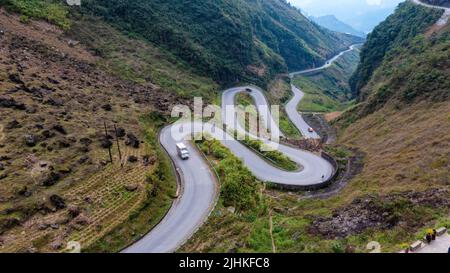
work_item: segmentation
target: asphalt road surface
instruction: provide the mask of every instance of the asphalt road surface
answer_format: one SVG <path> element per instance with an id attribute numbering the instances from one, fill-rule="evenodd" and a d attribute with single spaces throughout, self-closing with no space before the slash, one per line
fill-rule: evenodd
<path id="1" fill-rule="evenodd" d="M 437 239 L 430 244 L 425 244 L 425 246 L 414 253 L 448 253 L 448 252 L 450 248 L 450 235 L 447 233 L 443 235 L 438 237 L 437 238 Z"/>
<path id="2" fill-rule="evenodd" d="M 326 161 L 317 155 L 275 143 L 268 140 L 262 140 L 280 151 L 302 166 L 300 170 L 293 172 L 283 171 L 271 165 L 237 141 L 217 126 L 205 123 L 180 122 L 162 129 L 159 140 L 173 161 L 181 179 L 180 194 L 165 217 L 153 230 L 138 241 L 122 252 L 129 253 L 155 253 L 173 252 L 190 238 L 204 222 L 214 207 L 218 196 L 217 181 L 204 157 L 184 138 L 194 133 L 202 132 L 217 138 L 237 156 L 241 158 L 254 175 L 263 181 L 292 185 L 305 186 L 319 184 L 330 177 L 333 172 L 332 166 Z M 245 88 L 251 88 L 251 94 L 266 124 L 273 136 L 283 136 L 270 115 L 266 110 L 267 102 L 263 94 L 259 89 L 252 87 L 239 87 L 224 91 L 222 99 L 223 106 L 234 105 L 234 96 L 240 92 L 246 92 Z M 297 106 L 305 94 L 299 89 L 292 85 L 294 96 L 286 106 L 287 115 L 306 138 L 320 138 L 315 132 L 308 132 L 309 126 L 297 111 Z M 290 76 L 312 72 L 326 68 L 347 52 L 353 50 L 354 46 L 347 49 L 329 60 L 321 67 L 291 73 Z M 191 157 L 187 160 L 182 160 L 178 157 L 176 149 L 176 142 L 184 141 L 189 146 Z M 237 131 L 245 131 L 237 122 L 234 115 L 228 115 L 223 112 L 225 125 L 234 125 Z M 428 5 L 417 0 L 413 0 L 415 3 L 436 8 L 441 8 L 447 10 L 437 24 L 446 23 L 450 15 L 450 9 Z"/>
<path id="3" fill-rule="evenodd" d="M 185 139 L 193 134 L 201 133 L 218 139 L 238 157 L 242 159 L 245 164 L 254 175 L 263 181 L 296 186 L 308 186 L 320 184 L 332 176 L 334 170 L 330 163 L 319 156 L 315 154 L 290 147 L 265 139 L 260 139 L 267 144 L 274 147 L 302 167 L 297 171 L 291 172 L 281 170 L 273 166 L 247 148 L 227 133 L 221 130 L 221 126 L 208 123 L 180 121 L 163 129 L 160 135 L 160 141 L 173 161 L 181 179 L 181 185 L 179 196 L 174 202 L 170 210 L 161 222 L 150 232 L 138 241 L 123 251 L 125 253 L 156 253 L 173 252 L 189 239 L 204 222 L 214 207 L 218 196 L 218 187 L 216 179 L 203 156 Z M 240 92 L 247 92 L 245 88 L 250 88 L 252 96 L 272 135 L 279 136 L 283 135 L 274 121 L 270 112 L 266 110 L 267 102 L 262 92 L 254 87 L 239 87 L 224 91 L 222 99 L 222 108 L 226 110 L 226 105 L 234 106 L 234 97 Z M 291 120 L 306 137 L 318 138 L 318 135 L 309 133 L 307 124 L 296 111 L 296 106 L 302 98 L 302 92 L 293 86 L 294 97 L 288 104 L 286 109 Z M 182 160 L 177 156 L 176 143 L 184 141 L 188 145 L 191 157 L 187 160 Z M 329 60 L 323 67 L 291 74 L 294 75 L 314 71 L 328 67 L 352 47 Z M 223 111 L 224 121 L 226 125 L 238 124 L 234 114 L 229 115 Z M 242 127 L 236 125 L 236 131 L 245 131 Z M 232 106 L 229 111 L 234 112 Z"/>
<path id="4" fill-rule="evenodd" d="M 270 130 L 271 139 L 279 139 L 280 136 L 284 137 L 284 135 L 279 128 L 277 124 L 272 116 L 269 105 L 262 91 L 256 87 L 250 86 L 245 86 L 243 87 L 239 87 L 233 88 L 226 90 L 222 93 L 222 118 L 224 123 L 227 124 L 228 128 L 233 128 L 241 133 L 256 137 L 245 130 L 240 124 L 234 114 L 236 112 L 235 105 L 235 96 L 242 92 L 246 92 L 252 97 L 257 110 L 263 122 L 263 126 Z M 252 92 L 248 92 L 249 89 Z"/>
<path id="5" fill-rule="evenodd" d="M 300 71 L 290 73 L 289 76 L 292 78 L 297 75 L 304 74 L 308 73 L 313 72 L 324 69 L 329 67 L 343 55 L 346 53 L 351 51 L 354 50 L 357 45 L 360 45 L 358 44 L 354 44 L 356 45 L 352 45 L 347 49 L 341 52 L 327 61 L 326 61 L 324 65 L 321 66 L 316 68 L 308 69 Z"/>
<path id="6" fill-rule="evenodd" d="M 177 155 L 176 144 L 171 135 L 171 127 L 165 127 L 160 134 L 160 142 L 174 162 L 181 179 L 181 187 L 179 191 L 179 197 L 174 202 L 170 210 L 164 218 L 153 230 L 131 246 L 124 250 L 125 253 L 160 253 L 173 252 L 188 239 L 207 218 L 214 205 L 217 194 L 217 186 L 214 176 L 200 154 L 192 146 L 189 142 L 185 142 L 189 149 L 191 156 L 189 160 L 183 160 Z"/>
<path id="7" fill-rule="evenodd" d="M 300 89 L 293 85 L 290 86 L 294 95 L 292 99 L 287 103 L 285 109 L 287 114 L 290 119 L 294 124 L 300 131 L 305 138 L 318 139 L 321 137 L 314 131 L 312 132 L 309 131 L 310 127 L 303 118 L 301 114 L 297 110 L 298 105 L 303 98 L 305 94 Z M 291 78 L 295 77 L 297 75 L 306 74 L 312 72 L 318 71 L 329 67 L 335 62 L 342 56 L 346 53 L 354 50 L 357 44 L 349 46 L 349 49 L 343 51 L 326 62 L 323 66 L 316 68 L 295 72 L 289 74 Z"/>
<path id="8" fill-rule="evenodd" d="M 300 131 L 302 135 L 306 138 L 319 139 L 320 137 L 315 131 L 311 132 L 309 130 L 310 127 L 303 118 L 301 114 L 297 111 L 297 107 L 298 105 L 305 95 L 300 89 L 293 85 L 291 85 L 291 88 L 294 95 L 292 99 L 286 104 L 286 108 L 285 109 L 287 114 L 289 118 L 292 122 Z"/>

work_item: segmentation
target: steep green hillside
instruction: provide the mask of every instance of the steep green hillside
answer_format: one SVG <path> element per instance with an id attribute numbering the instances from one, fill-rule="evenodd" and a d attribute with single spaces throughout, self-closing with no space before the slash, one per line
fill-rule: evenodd
<path id="1" fill-rule="evenodd" d="M 359 61 L 359 51 L 355 50 L 347 53 L 344 55 L 330 67 L 326 69 L 302 75 L 299 75 L 294 78 L 293 83 L 302 90 L 306 95 L 299 105 L 299 110 L 303 112 L 326 112 L 341 111 L 345 109 L 350 103 L 354 99 L 348 82 L 350 77 L 356 69 Z"/>
<path id="2" fill-rule="evenodd" d="M 450 178 L 449 169 L 441 173 L 438 169 L 448 166 L 448 154 L 450 150 L 448 139 L 450 132 L 449 116 L 450 102 L 450 24 L 437 30 L 432 20 L 437 20 L 442 12 L 437 10 L 415 5 L 410 3 L 405 3 L 390 17 L 378 27 L 374 35 L 370 35 L 367 43 L 363 49 L 359 68 L 353 79 L 358 80 L 359 103 L 340 118 L 336 125 L 342 128 L 341 141 L 353 146 L 360 147 L 368 152 L 370 165 L 366 174 L 371 180 L 386 179 L 384 172 L 391 173 L 390 180 L 395 177 L 393 184 L 406 180 L 410 182 L 435 182 L 448 183 Z M 403 39 L 397 38 L 389 43 L 392 34 L 392 26 Z M 372 70 L 366 79 L 360 78 L 362 70 L 367 73 Z M 382 57 L 375 58 L 382 48 L 385 52 Z M 437 164 L 441 157 L 447 158 L 443 164 Z M 386 164 L 390 167 L 382 167 L 378 164 Z M 426 27 L 424 20 L 428 22 Z M 397 173 L 394 177 L 392 173 Z"/>
<path id="3" fill-rule="evenodd" d="M 188 4 L 173 0 L 157 0 L 153 1 L 135 0 L 125 2 L 117 0 L 84 0 L 81 7 L 68 7 L 63 0 L 0 0 L 0 4 L 7 6 L 11 9 L 21 13 L 24 22 L 30 17 L 44 19 L 68 30 L 73 26 L 73 16 L 77 21 L 89 15 L 97 16 L 131 36 L 142 38 L 165 50 L 169 51 L 195 69 L 195 73 L 207 76 L 222 84 L 230 84 L 239 81 L 252 82 L 265 86 L 276 74 L 294 70 L 298 70 L 322 64 L 327 58 L 351 44 L 362 40 L 356 37 L 329 31 L 311 22 L 283 0 L 253 1 L 234 0 L 230 1 L 192 1 Z"/>
<path id="4" fill-rule="evenodd" d="M 26 24 L 33 18 L 42 19 L 61 27 L 70 38 L 86 46 L 98 57 L 98 65 L 120 78 L 140 84 L 148 83 L 176 94 L 181 97 L 201 96 L 206 100 L 212 102 L 220 86 L 208 76 L 199 76 L 190 65 L 179 58 L 155 45 L 137 37 L 131 37 L 117 30 L 99 18 L 84 16 L 76 12 L 78 8 L 72 9 L 61 0 L 0 0 L 0 5 L 4 6 L 9 10 L 19 13 L 21 21 Z M 70 11 L 76 13 L 71 15 Z"/>
<path id="5" fill-rule="evenodd" d="M 194 1 L 156 0 L 152 1 L 134 0 L 129 1 L 111 0 L 84 0 L 83 5 L 84 11 L 102 17 L 124 31 L 138 35 L 171 51 L 195 67 L 202 73 L 210 76 L 222 83 L 230 83 L 241 80 L 263 83 L 276 73 L 302 69 L 323 63 L 326 58 L 358 39 L 354 37 L 331 32 L 313 24 L 283 0 L 254 0 L 250 1 L 236 0 L 226 1 L 222 0 Z"/>
<path id="6" fill-rule="evenodd" d="M 0 0 L 0 5 L 6 6 L 11 10 L 22 13 L 21 21 L 25 22 L 29 21 L 29 17 L 44 19 L 57 25 L 62 28 L 66 30 L 70 27 L 70 21 L 68 18 L 68 9 L 66 5 L 57 0 Z"/>
<path id="7" fill-rule="evenodd" d="M 368 36 L 367 41 L 363 47 L 361 53 L 361 61 L 355 73 L 351 78 L 350 83 L 354 94 L 362 100 L 367 96 L 361 90 L 368 82 L 375 71 L 382 63 L 385 59 L 392 59 L 399 56 L 407 47 L 411 45 L 411 41 L 437 21 L 442 12 L 434 9 L 430 9 L 407 2 L 400 5 L 395 13 L 389 17 L 382 23 Z"/>
<path id="8" fill-rule="evenodd" d="M 396 192 L 408 190 L 416 194 L 421 191 L 436 188 L 448 192 L 450 183 L 450 24 L 440 28 L 431 25 L 439 18 L 441 11 L 405 3 L 370 35 L 367 43 L 363 50 L 359 69 L 355 76 L 357 89 L 359 96 L 359 104 L 340 118 L 336 124 L 340 128 L 339 143 L 363 151 L 366 155 L 362 171 L 351 183 L 352 187 L 358 187 L 367 192 Z M 407 237 L 424 228 L 443 224 L 437 221 L 441 217 L 448 222 L 448 205 L 440 205 L 444 210 L 438 213 L 435 209 L 421 216 L 427 216 L 413 225 L 396 225 L 389 234 L 398 234 L 393 240 L 411 242 L 416 239 Z M 419 233 L 417 239 L 424 233 Z"/>

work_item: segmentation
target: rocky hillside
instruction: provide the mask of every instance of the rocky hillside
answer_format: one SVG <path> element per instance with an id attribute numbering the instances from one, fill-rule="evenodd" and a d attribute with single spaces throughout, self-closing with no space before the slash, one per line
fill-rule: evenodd
<path id="1" fill-rule="evenodd" d="M 144 207 L 153 214 L 151 219 L 145 219 L 144 232 L 148 230 L 148 221 L 157 221 L 171 201 L 170 195 L 175 187 L 175 182 L 168 179 L 170 172 L 162 169 L 165 165 L 150 129 L 156 124 L 148 124 L 142 117 L 151 112 L 167 113 L 173 104 L 185 103 L 169 85 L 167 89 L 149 81 L 127 80 L 119 64 L 112 64 L 107 58 L 97 55 L 88 44 L 75 40 L 65 32 L 63 26 L 47 18 L 54 25 L 0 9 L 0 238 L 0 252 L 62 251 L 70 239 L 80 240 L 84 248 L 94 244 L 106 234 L 111 234 L 132 212 L 136 215 Z M 109 239 L 107 246 L 119 248 L 131 238 L 132 231 L 127 231 L 116 246 L 116 239 Z M 152 54 L 165 55 L 145 45 L 139 48 L 150 58 Z M 165 177 L 159 175 L 151 180 L 145 178 L 157 171 L 167 173 Z M 110 29 L 110 38 L 121 38 L 120 34 Z M 200 79 L 184 71 L 187 79 L 194 81 Z M 136 47 L 139 42 L 128 38 L 128 45 Z M 109 163 L 108 147 L 112 149 L 113 164 Z M 111 210 L 109 205 L 113 200 L 119 212 Z M 166 181 L 155 189 L 155 185 L 158 181 Z M 149 202 L 146 197 L 148 193 L 154 195 Z M 122 54 L 122 60 L 134 61 Z M 65 17 L 60 17 L 65 22 L 71 22 Z M 118 152 L 117 143 L 121 146 L 121 153 Z M 165 79 L 161 75 L 155 82 Z M 171 68 L 178 69 L 173 61 Z M 120 227 L 124 232 L 128 227 Z M 137 231 L 135 222 L 133 228 Z"/>

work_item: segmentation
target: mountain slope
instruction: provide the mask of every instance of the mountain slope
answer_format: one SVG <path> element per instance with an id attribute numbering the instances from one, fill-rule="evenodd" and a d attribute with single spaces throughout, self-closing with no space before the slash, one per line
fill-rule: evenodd
<path id="1" fill-rule="evenodd" d="M 365 165 L 360 175 L 351 184 L 362 191 L 386 193 L 404 191 L 410 191 L 416 194 L 423 191 L 437 188 L 448 192 L 450 182 L 450 24 L 436 31 L 433 25 L 441 15 L 440 11 L 404 2 L 397 11 L 377 28 L 368 38 L 367 44 L 363 48 L 360 67 L 354 77 L 360 102 L 336 121 L 336 126 L 340 129 L 339 143 L 366 152 Z M 413 234 L 426 225 L 432 226 L 439 225 L 448 220 L 448 205 L 443 205 L 441 212 L 426 214 L 425 219 L 417 220 L 414 225 L 399 225 L 392 227 L 393 233 L 401 237 L 405 237 L 412 241 L 408 234 Z"/>
<path id="2" fill-rule="evenodd" d="M 133 240 L 130 229 L 145 232 L 161 218 L 170 206 L 176 185 L 174 177 L 170 177 L 170 167 L 158 147 L 154 124 L 142 122 L 141 117 L 151 111 L 170 111 L 170 104 L 185 103 L 173 94 L 150 83 L 140 84 L 115 76 L 98 65 L 100 58 L 91 54 L 83 44 L 76 43 L 64 34 L 60 28 L 42 21 L 27 20 L 24 25 L 23 18 L 0 9 L 0 115 L 2 121 L 0 127 L 0 252 L 53 252 L 62 250 L 68 241 L 76 239 L 86 248 L 119 226 L 121 234 L 120 239 L 110 240 L 108 247 L 119 241 L 119 248 Z M 153 184 L 160 183 L 153 197 L 147 199 L 149 184 L 146 177 L 153 175 Z M 108 147 L 112 147 L 113 164 L 109 164 Z M 141 164 L 143 157 L 148 157 L 151 164 Z M 122 168 L 116 143 L 120 143 Z M 133 163 L 127 160 L 134 155 L 138 161 Z M 107 204 L 111 202 L 105 200 L 114 200 L 114 209 Z M 136 220 L 128 222 L 130 214 Z M 136 43 L 129 38 L 128 44 Z M 114 134 L 114 125 L 119 130 Z M 129 226 L 120 226 L 125 221 Z"/>
<path id="3" fill-rule="evenodd" d="M 181 2 L 174 0 L 156 0 L 152 1 L 134 0 L 124 2 L 119 0 L 87 0 L 82 3 L 84 11 L 102 17 L 124 31 L 136 34 L 175 53 L 179 57 L 196 67 L 201 73 L 210 75 L 220 83 L 229 83 L 241 80 L 265 81 L 276 73 L 305 68 L 320 64 L 327 58 L 355 41 L 355 37 L 330 32 L 313 24 L 283 0 L 248 1 L 236 0 L 229 1 L 219 0 Z"/>
<path id="4" fill-rule="evenodd" d="M 348 107 L 349 103 L 354 99 L 348 83 L 350 77 L 356 69 L 359 61 L 359 53 L 357 49 L 346 53 L 331 66 L 325 69 L 301 75 L 297 75 L 293 80 L 293 84 L 300 88 L 305 93 L 305 97 L 300 103 L 298 109 L 302 112 L 326 112 L 341 111 Z"/>
<path id="5" fill-rule="evenodd" d="M 351 174 L 349 181 L 337 194 L 331 194 L 324 198 L 309 198 L 267 189 L 271 210 L 266 215 L 238 218 L 221 211 L 213 215 L 205 226 L 183 247 L 182 251 L 203 251 L 270 252 L 274 243 L 278 252 L 367 252 L 367 244 L 372 241 L 380 242 L 383 252 L 398 252 L 407 244 L 423 237 L 426 228 L 449 227 L 450 197 L 450 85 L 450 24 L 434 33 L 433 25 L 441 14 L 437 11 L 407 3 L 400 6 L 394 15 L 379 26 L 376 35 L 369 36 L 371 46 L 364 46 L 366 59 L 360 61 L 374 70 L 367 75 L 366 85 L 357 92 L 361 95 L 357 105 L 343 115 L 335 124 L 339 132 L 338 143 L 326 148 L 341 162 L 349 166 L 344 173 Z M 383 54 L 378 55 L 379 48 L 384 48 Z M 378 64 L 372 64 L 370 60 L 377 60 Z M 342 160 L 350 155 L 350 161 Z M 429 20 L 425 27 L 423 19 Z M 269 225 L 273 226 L 271 235 Z M 217 235 L 211 238 L 211 232 Z"/>
<path id="6" fill-rule="evenodd" d="M 395 14 L 391 15 L 385 21 L 375 28 L 373 32 L 369 35 L 361 51 L 361 61 L 355 73 L 350 80 L 350 84 L 355 95 L 364 100 L 365 94 L 361 90 L 368 82 L 373 73 L 381 64 L 385 59 L 392 58 L 398 55 L 398 51 L 411 44 L 412 40 L 422 33 L 429 27 L 435 23 L 443 12 L 433 9 L 428 9 L 408 2 L 400 5 Z"/>
<path id="7" fill-rule="evenodd" d="M 366 37 L 366 33 L 357 30 L 345 23 L 336 18 L 334 15 L 324 15 L 326 16 L 322 16 L 316 17 L 312 16 L 310 17 L 313 21 L 322 26 L 326 28 L 337 32 L 346 33 L 360 37 Z"/>
<path id="8" fill-rule="evenodd" d="M 80 241 L 83 250 L 99 252 L 117 251 L 147 232 L 157 223 L 168 209 L 175 194 L 176 183 L 168 160 L 158 146 L 157 134 L 174 104 L 190 105 L 192 96 L 202 96 L 205 100 L 214 101 L 219 85 L 208 76 L 225 83 L 238 79 L 264 83 L 274 72 L 287 72 L 287 63 L 281 55 L 290 57 L 292 67 L 314 64 L 353 41 L 352 37 L 335 34 L 312 24 L 282 1 L 227 1 L 195 2 L 187 8 L 174 1 L 175 10 L 164 11 L 165 3 L 152 7 L 157 1 L 147 1 L 143 10 L 140 5 L 145 1 L 117 2 L 107 14 L 116 16 L 107 21 L 101 16 L 94 17 L 99 6 L 91 7 L 98 1 L 82 2 L 84 8 L 70 7 L 60 0 L 0 0 L 0 92 L 0 116 L 4 122 L 0 127 L 0 252 L 39 252 L 62 251 L 70 240 Z M 108 148 L 112 148 L 113 165 L 109 163 L 110 158 Z M 156 33 L 156 40 L 149 39 Z"/>
<path id="9" fill-rule="evenodd" d="M 413 6 L 409 3 L 401 6 L 394 15 L 379 27 L 378 35 L 372 36 L 371 43 L 375 45 L 387 43 L 392 34 L 391 22 L 397 22 L 396 32 L 412 34 L 400 42 L 401 46 L 391 46 L 380 59 L 380 63 L 369 76 L 358 105 L 343 115 L 336 123 L 339 130 L 339 142 L 326 148 L 342 164 L 346 165 L 341 173 L 350 174 L 349 182 L 337 193 L 314 198 L 315 194 L 305 196 L 265 188 L 265 192 L 269 198 L 269 212 L 240 217 L 226 212 L 226 208 L 218 207 L 203 227 L 186 244 L 180 251 L 213 252 L 271 252 L 275 244 L 277 252 L 367 252 L 367 244 L 374 240 L 382 245 L 382 252 L 397 252 L 404 248 L 404 243 L 411 243 L 423 237 L 426 229 L 444 226 L 450 227 L 450 85 L 450 24 L 434 33 L 433 22 L 419 30 L 423 23 L 415 12 L 436 18 L 435 10 Z M 379 49 L 366 46 L 364 50 L 369 51 Z"/>
<path id="10" fill-rule="evenodd" d="M 61 252 L 70 240 L 78 240 L 84 249 L 107 252 L 116 251 L 136 240 L 136 234 L 144 234 L 156 224 L 170 207 L 176 188 L 176 182 L 171 170 L 170 162 L 159 147 L 157 134 L 164 121 L 164 116 L 169 115 L 173 105 L 191 103 L 180 98 L 195 95 L 215 98 L 218 85 L 212 80 L 193 73 L 189 66 L 168 52 L 162 51 L 150 43 L 124 35 L 104 22 L 97 20 L 74 20 L 67 6 L 54 1 L 26 0 L 0 1 L 0 3 L 20 14 L 9 12 L 0 7 L 0 123 L 0 252 Z M 109 164 L 108 147 L 112 147 L 113 164 Z M 122 158 L 120 163 L 117 142 L 120 146 Z M 117 126 L 118 143 L 114 126 Z"/>

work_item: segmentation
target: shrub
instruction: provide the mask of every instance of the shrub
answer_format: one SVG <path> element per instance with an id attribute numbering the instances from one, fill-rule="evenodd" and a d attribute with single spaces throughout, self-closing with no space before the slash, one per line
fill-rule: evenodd
<path id="1" fill-rule="evenodd" d="M 216 168 L 219 174 L 221 185 L 221 196 L 224 206 L 232 206 L 239 210 L 246 210 L 254 208 L 258 205 L 259 198 L 258 189 L 259 187 L 256 179 L 250 171 L 245 167 L 240 159 L 239 159 L 227 149 L 217 140 L 204 140 L 198 142 L 199 146 L 202 151 L 211 151 L 212 156 L 218 161 L 214 167 Z"/>
<path id="2" fill-rule="evenodd" d="M 261 141 L 252 139 L 246 139 L 242 141 L 246 146 L 250 147 L 255 150 L 259 152 L 262 156 L 278 167 L 284 169 L 284 170 L 293 171 L 298 169 L 298 165 L 286 156 L 280 152 L 275 150 L 276 151 L 267 151 L 267 149 L 263 149 L 263 145 L 264 145 Z"/>
<path id="3" fill-rule="evenodd" d="M 335 253 L 344 253 L 344 249 L 342 245 L 340 245 L 342 244 L 338 242 L 334 242 L 332 245 L 332 251 Z"/>
<path id="4" fill-rule="evenodd" d="M 9 9 L 22 14 L 21 18 L 20 18 L 22 22 L 28 22 L 29 17 L 40 19 L 43 19 L 55 24 L 65 30 L 68 30 L 70 27 L 70 21 L 68 18 L 68 11 L 66 7 L 62 5 L 59 1 L 47 0 L 3 0 L 0 4 L 6 5 Z"/>

